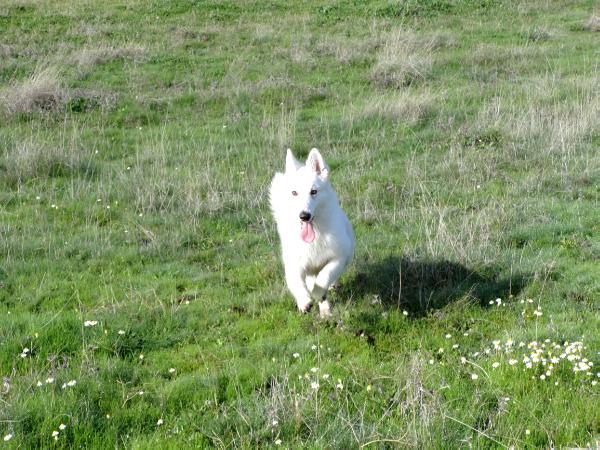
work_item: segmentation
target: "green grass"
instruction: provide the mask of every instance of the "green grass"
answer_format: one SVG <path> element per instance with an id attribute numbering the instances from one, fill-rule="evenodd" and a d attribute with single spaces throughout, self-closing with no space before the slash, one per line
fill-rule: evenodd
<path id="1" fill-rule="evenodd" d="M 0 5 L 0 370 L 0 434 L 4 448 L 66 447 L 135 448 L 228 447 L 352 448 L 559 447 L 597 446 L 600 439 L 600 222 L 600 130 L 597 12 L 593 1 L 518 2 L 478 0 L 353 1 L 319 2 L 137 1 L 83 2 L 7 0 Z M 331 167 L 332 180 L 358 237 L 355 260 L 333 296 L 333 319 L 321 322 L 316 314 L 300 315 L 285 286 L 275 230 L 265 195 L 272 175 L 284 167 L 284 150 L 290 147 L 301 156 L 318 146 Z"/>

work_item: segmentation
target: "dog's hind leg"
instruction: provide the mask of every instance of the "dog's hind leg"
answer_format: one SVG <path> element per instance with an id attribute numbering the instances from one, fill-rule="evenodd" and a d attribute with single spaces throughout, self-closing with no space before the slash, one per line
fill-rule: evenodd
<path id="1" fill-rule="evenodd" d="M 286 280 L 288 288 L 294 297 L 296 301 L 298 308 L 301 312 L 309 312 L 312 302 L 310 294 L 306 286 L 304 278 L 301 273 L 286 268 L 285 272 L 286 274 Z"/>

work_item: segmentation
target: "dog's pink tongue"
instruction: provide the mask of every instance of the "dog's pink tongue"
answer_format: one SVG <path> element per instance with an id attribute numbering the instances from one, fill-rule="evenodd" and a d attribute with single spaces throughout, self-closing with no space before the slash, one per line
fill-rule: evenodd
<path id="1" fill-rule="evenodd" d="M 302 222 L 301 229 L 301 237 L 306 243 L 310 243 L 315 240 L 315 235 L 313 227 L 311 222 Z"/>

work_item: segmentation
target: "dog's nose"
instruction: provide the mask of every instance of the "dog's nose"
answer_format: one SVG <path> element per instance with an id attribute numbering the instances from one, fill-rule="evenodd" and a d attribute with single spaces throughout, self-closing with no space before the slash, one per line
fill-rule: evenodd
<path id="1" fill-rule="evenodd" d="M 305 211 L 302 211 L 299 216 L 302 221 L 306 222 L 310 221 L 312 217 L 311 214 Z"/>

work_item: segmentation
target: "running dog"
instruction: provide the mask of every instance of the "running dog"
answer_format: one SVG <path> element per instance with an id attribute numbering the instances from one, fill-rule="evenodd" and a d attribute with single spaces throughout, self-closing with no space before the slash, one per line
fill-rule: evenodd
<path id="1" fill-rule="evenodd" d="M 313 300 L 319 303 L 320 317 L 330 317 L 330 307 L 327 297 L 328 289 L 337 281 L 352 259 L 355 246 L 355 241 L 352 226 L 340 206 L 336 195 L 328 179 L 329 171 L 318 149 L 312 148 L 304 165 L 296 159 L 289 148 L 287 152 L 285 173 L 276 173 L 270 187 L 270 203 L 280 239 L 287 286 L 294 297 L 300 312 L 306 312 L 310 310 Z"/>

